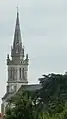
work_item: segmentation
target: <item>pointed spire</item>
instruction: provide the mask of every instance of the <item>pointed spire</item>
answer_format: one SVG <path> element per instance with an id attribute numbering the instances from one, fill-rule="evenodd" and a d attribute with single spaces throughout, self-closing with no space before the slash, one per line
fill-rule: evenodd
<path id="1" fill-rule="evenodd" d="M 21 34 L 20 30 L 19 17 L 19 12 L 17 10 L 17 16 L 15 29 L 14 40 L 14 47 L 18 42 L 20 45 L 21 41 Z"/>
<path id="2" fill-rule="evenodd" d="M 22 46 L 21 33 L 20 28 L 19 17 L 18 6 L 17 8 L 17 13 L 16 24 L 15 28 L 14 39 L 12 52 L 12 56 L 17 56 L 22 55 L 23 57 L 23 50 Z"/>
<path id="3" fill-rule="evenodd" d="M 18 25 L 20 28 L 19 23 L 19 9 L 17 5 L 17 14 L 16 25 Z"/>

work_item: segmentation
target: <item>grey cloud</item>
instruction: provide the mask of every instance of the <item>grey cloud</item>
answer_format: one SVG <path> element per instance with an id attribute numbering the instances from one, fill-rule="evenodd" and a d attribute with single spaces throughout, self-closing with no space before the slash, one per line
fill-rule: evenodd
<path id="1" fill-rule="evenodd" d="M 2 82 L 0 85 L 2 91 L 0 91 L 0 97 L 2 97 L 5 92 L 6 89 L 5 88 L 7 77 L 6 56 L 9 51 L 10 53 L 10 48 L 13 41 L 13 37 L 14 33 L 16 16 L 16 5 L 19 4 L 20 18 L 21 28 L 24 46 L 25 46 L 25 53 L 28 53 L 29 55 L 30 60 L 29 73 L 29 82 L 32 83 L 32 82 L 36 83 L 38 82 L 37 79 L 44 73 L 55 72 L 62 73 L 67 70 L 67 29 L 67 0 L 15 0 L 13 1 L 9 0 L 5 1 L 4 0 L 0 1 L 0 15 L 1 13 L 0 22 L 0 62 L 1 82 Z"/>

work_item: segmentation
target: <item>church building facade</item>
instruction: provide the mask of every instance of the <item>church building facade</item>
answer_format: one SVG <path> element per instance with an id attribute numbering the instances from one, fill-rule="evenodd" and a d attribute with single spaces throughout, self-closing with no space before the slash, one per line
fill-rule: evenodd
<path id="1" fill-rule="evenodd" d="M 11 48 L 11 59 L 8 53 L 7 58 L 8 74 L 8 78 L 7 85 L 6 94 L 3 96 L 2 101 L 2 107 L 1 105 L 2 109 L 2 112 L 5 113 L 5 109 L 9 99 L 16 94 L 16 93 L 22 86 L 26 88 L 28 90 L 33 90 L 40 89 L 41 87 L 41 85 L 39 84 L 33 85 L 35 84 L 29 85 L 28 82 L 28 75 L 27 77 L 28 73 L 28 69 L 29 61 L 28 54 L 25 55 L 23 43 L 22 45 L 22 41 L 20 27 L 19 18 L 19 14 L 17 10 L 17 14 L 16 23 L 14 37 L 13 46 Z"/>

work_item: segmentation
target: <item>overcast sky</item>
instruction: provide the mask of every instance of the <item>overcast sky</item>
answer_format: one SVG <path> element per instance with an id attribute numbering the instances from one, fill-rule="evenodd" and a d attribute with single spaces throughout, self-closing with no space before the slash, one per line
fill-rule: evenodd
<path id="1" fill-rule="evenodd" d="M 41 77 L 42 74 L 44 74 L 52 72 L 59 73 L 65 73 L 63 72 L 67 71 L 67 0 L 0 0 L 0 82 L 1 80 L 0 87 L 0 99 L 4 95 L 6 90 L 7 74 L 7 68 L 6 61 L 7 53 L 10 53 L 10 49 L 11 45 L 12 45 L 14 32 L 16 19 L 16 8 L 17 4 L 19 5 L 20 23 L 22 34 L 23 43 L 25 47 L 25 53 L 28 53 L 30 61 L 29 62 L 29 68 L 28 79 L 30 83 L 37 83 L 38 78 Z"/>

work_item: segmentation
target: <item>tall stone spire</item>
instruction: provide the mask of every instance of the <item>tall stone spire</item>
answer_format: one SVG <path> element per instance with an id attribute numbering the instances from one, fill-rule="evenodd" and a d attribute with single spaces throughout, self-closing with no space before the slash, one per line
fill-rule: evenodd
<path id="1" fill-rule="evenodd" d="M 13 46 L 11 54 L 12 57 L 19 57 L 17 56 L 21 57 L 20 56 L 24 57 L 24 48 L 22 48 L 22 44 L 21 35 L 20 27 L 19 18 L 19 13 L 17 9 L 17 13 L 16 24 L 15 28 L 14 39 Z"/>

